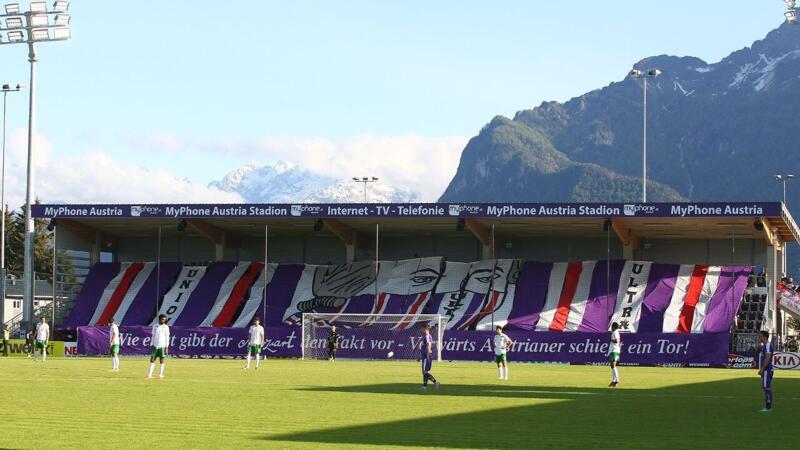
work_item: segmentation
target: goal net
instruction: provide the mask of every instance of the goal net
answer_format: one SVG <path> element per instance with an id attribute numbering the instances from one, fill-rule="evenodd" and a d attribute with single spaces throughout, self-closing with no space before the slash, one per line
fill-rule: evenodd
<path id="1" fill-rule="evenodd" d="M 336 357 L 362 359 L 390 359 L 411 360 L 420 358 L 424 340 L 423 327 L 427 325 L 433 341 L 432 350 L 435 358 L 440 362 L 446 318 L 438 314 L 423 314 L 412 316 L 404 314 L 345 314 L 303 313 L 302 318 L 302 358 L 317 359 L 325 359 L 329 357 L 329 336 L 334 325 L 338 335 Z"/>

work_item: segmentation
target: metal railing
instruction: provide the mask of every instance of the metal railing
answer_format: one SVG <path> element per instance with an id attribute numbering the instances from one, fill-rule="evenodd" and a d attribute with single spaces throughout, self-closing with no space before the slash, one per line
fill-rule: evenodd
<path id="1" fill-rule="evenodd" d="M 66 275 L 60 273 L 56 278 L 55 287 L 50 282 L 53 274 L 36 272 L 35 276 L 34 291 L 34 300 L 40 304 L 34 307 L 33 317 L 37 318 L 43 316 L 47 318 L 53 328 L 63 324 L 74 306 L 76 298 L 83 284 L 83 277 L 73 277 L 76 281 L 65 281 Z M 12 273 L 6 273 L 5 284 L 6 289 L 4 302 L 9 301 L 9 294 L 14 295 L 14 286 L 22 286 L 23 281 L 22 277 Z M 20 327 L 24 321 L 24 310 L 11 317 L 4 317 L 4 324 L 8 324 L 12 335 L 19 335 Z M 19 301 L 24 303 L 24 299 L 20 297 Z M 23 304 L 19 305 L 24 308 Z"/>

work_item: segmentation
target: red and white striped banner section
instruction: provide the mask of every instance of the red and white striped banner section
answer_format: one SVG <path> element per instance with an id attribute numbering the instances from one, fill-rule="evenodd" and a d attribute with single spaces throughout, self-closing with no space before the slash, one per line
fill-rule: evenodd
<path id="1" fill-rule="evenodd" d="M 260 274 L 264 266 L 262 262 L 240 262 L 226 278 L 209 313 L 200 325 L 203 327 L 225 327 L 230 326 L 233 321 L 237 309 L 252 285 Z"/>
<path id="2" fill-rule="evenodd" d="M 137 262 L 135 263 L 125 263 L 121 264 L 119 273 L 108 285 L 104 291 L 98 303 L 90 323 L 99 326 L 106 326 L 109 318 L 113 317 L 118 325 L 122 324 L 125 314 L 136 296 L 142 288 L 144 284 L 155 268 L 156 264 L 152 262 Z"/>

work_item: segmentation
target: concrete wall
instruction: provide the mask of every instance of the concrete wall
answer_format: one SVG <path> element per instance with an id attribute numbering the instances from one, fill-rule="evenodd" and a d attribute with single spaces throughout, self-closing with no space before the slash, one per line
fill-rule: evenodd
<path id="1" fill-rule="evenodd" d="M 702 239 L 689 240 L 667 239 L 660 239 L 656 240 L 643 240 L 642 247 L 635 255 L 637 259 L 668 263 L 727 265 L 766 265 L 766 242 L 762 240 L 743 239 L 739 240 L 725 239 L 706 240 Z"/>
<path id="2" fill-rule="evenodd" d="M 762 240 L 738 239 L 734 241 L 730 239 L 655 239 L 643 240 L 641 249 L 634 253 L 634 258 L 664 263 L 762 265 L 766 263 L 766 243 Z M 606 239 L 529 237 L 512 239 L 505 243 L 498 243 L 496 254 L 498 258 L 515 258 L 540 261 L 598 260 L 610 257 L 614 259 L 622 258 L 622 246 L 613 234 L 609 243 Z M 431 256 L 443 256 L 452 261 L 470 262 L 481 259 L 481 247 L 478 241 L 467 232 L 462 236 L 448 237 L 387 235 L 380 239 L 380 259 L 395 260 Z M 335 237 L 324 235 L 307 237 L 272 237 L 269 241 L 269 261 L 279 263 L 309 263 L 313 264 L 344 263 L 346 259 L 346 246 Z M 214 260 L 215 248 L 211 242 L 199 236 L 174 235 L 163 238 L 161 247 L 162 261 L 202 262 Z M 116 261 L 151 261 L 156 259 L 157 243 L 153 237 L 136 237 L 118 240 L 117 247 L 113 249 Z M 264 260 L 264 239 L 258 237 L 242 238 L 241 248 L 228 248 L 224 255 L 225 260 Z M 92 246 L 66 231 L 59 234 L 59 249 L 90 251 Z M 374 239 L 356 252 L 358 260 L 374 258 Z"/>

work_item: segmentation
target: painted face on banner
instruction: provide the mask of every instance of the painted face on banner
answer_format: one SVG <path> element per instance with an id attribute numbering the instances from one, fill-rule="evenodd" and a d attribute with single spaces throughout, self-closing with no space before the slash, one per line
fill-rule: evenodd
<path id="1" fill-rule="evenodd" d="M 435 295 L 442 295 L 442 299 L 437 311 L 431 311 L 431 313 L 445 315 L 448 319 L 452 319 L 455 315 L 464 305 L 466 293 L 463 289 L 464 284 L 468 278 L 469 270 L 469 264 L 456 262 L 447 262 L 443 273 L 436 288 Z"/>
<path id="2" fill-rule="evenodd" d="M 501 279 L 505 280 L 507 276 L 506 272 L 510 267 L 503 267 L 498 264 L 496 265 L 497 260 L 485 260 L 470 264 L 465 286 L 465 290 L 470 293 L 479 294 L 487 294 L 492 284 L 500 285 L 505 283 L 499 283 L 498 280 Z M 495 282 L 491 283 L 494 278 Z"/>
<path id="3" fill-rule="evenodd" d="M 495 260 L 494 275 L 494 279 L 482 306 L 481 311 L 476 319 L 469 324 L 468 329 L 490 330 L 497 324 L 505 325 L 511 312 L 515 296 L 516 285 L 520 276 L 520 261 L 511 259 Z"/>
<path id="4" fill-rule="evenodd" d="M 391 272 L 391 277 L 381 291 L 393 295 L 415 295 L 433 291 L 441 276 L 441 258 L 422 258 L 408 260 L 398 261 Z"/>
<path id="5" fill-rule="evenodd" d="M 337 309 L 345 305 L 348 299 L 356 295 L 367 287 L 373 284 L 375 280 L 374 264 L 366 261 L 348 264 L 327 266 L 316 266 L 312 286 L 312 298 L 298 303 L 298 312 L 323 312 L 322 307 L 327 312 L 331 309 Z"/>

